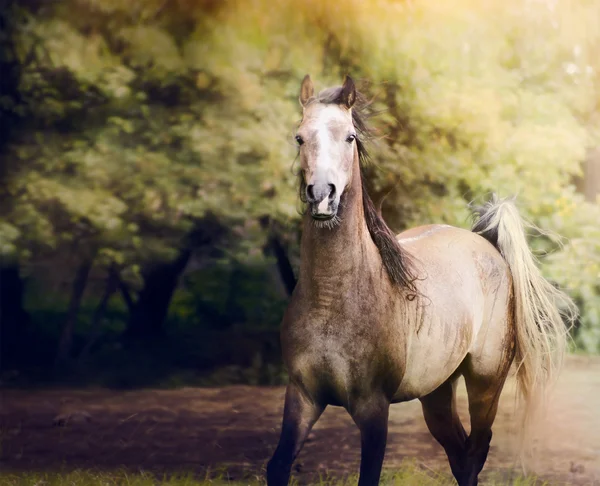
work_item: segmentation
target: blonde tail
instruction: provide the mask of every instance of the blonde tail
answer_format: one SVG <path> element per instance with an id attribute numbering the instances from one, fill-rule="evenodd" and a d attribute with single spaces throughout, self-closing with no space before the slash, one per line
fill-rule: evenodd
<path id="1" fill-rule="evenodd" d="M 532 428 L 546 402 L 548 392 L 555 382 L 562 367 L 567 346 L 568 330 L 577 315 L 576 307 L 567 295 L 555 287 L 542 276 L 536 264 L 536 260 L 528 245 L 523 221 L 513 201 L 509 199 L 498 199 L 495 195 L 483 207 L 475 209 L 476 219 L 472 231 L 481 235 L 493 244 L 499 251 L 507 263 L 512 275 L 513 284 L 516 339 L 516 359 L 519 397 L 524 404 L 521 432 L 521 452 L 525 451 L 530 443 Z"/>

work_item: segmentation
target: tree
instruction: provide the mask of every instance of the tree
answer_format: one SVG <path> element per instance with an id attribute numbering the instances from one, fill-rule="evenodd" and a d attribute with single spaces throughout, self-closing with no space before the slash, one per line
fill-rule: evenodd
<path id="1" fill-rule="evenodd" d="M 0 253 L 16 257 L 21 264 L 34 264 L 38 258 L 69 252 L 81 270 L 93 258 L 94 268 L 116 271 L 132 310 L 129 335 L 141 335 L 144 323 L 159 334 L 176 283 L 192 249 L 193 234 L 211 218 L 231 237 L 224 244 L 223 257 L 235 263 L 262 253 L 267 246 L 276 258 L 289 291 L 293 286 L 290 260 L 282 250 L 298 231 L 297 169 L 292 134 L 300 115 L 297 100 L 299 81 L 308 71 L 322 87 L 338 84 L 346 72 L 364 81 L 362 89 L 380 114 L 371 121 L 379 136 L 370 146 L 374 164 L 367 173 L 374 198 L 383 200 L 382 213 L 394 229 L 432 222 L 467 225 L 467 203 L 495 191 L 502 195 L 517 194 L 520 206 L 535 224 L 570 239 L 563 250 L 554 237 L 535 238 L 531 242 L 543 257 L 544 272 L 579 300 L 583 313 L 576 335 L 579 345 L 594 351 L 600 346 L 597 223 L 600 211 L 596 203 L 584 201 L 571 185 L 589 148 L 599 145 L 598 114 L 600 79 L 592 68 L 600 47 L 592 22 L 600 16 L 597 2 L 494 2 L 467 0 L 457 3 L 360 2 L 280 1 L 227 2 L 66 0 L 14 9 L 15 27 L 8 35 L 18 63 L 11 61 L 9 103 L 23 121 L 4 149 L 6 163 L 0 195 L 3 211 L 0 222 Z"/>
<path id="2" fill-rule="evenodd" d="M 176 281 L 191 251 L 184 242 L 209 213 L 241 230 L 246 236 L 244 251 L 262 246 L 264 237 L 247 225 L 247 218 L 256 220 L 267 212 L 274 218 L 288 217 L 295 207 L 291 196 L 286 200 L 273 199 L 277 184 L 260 180 L 264 177 L 278 182 L 282 167 L 281 146 L 269 130 L 261 144 L 254 140 L 253 126 L 262 123 L 250 106 L 240 111 L 235 98 L 216 109 L 215 100 L 223 97 L 220 86 L 208 74 L 185 62 L 181 46 L 171 33 L 183 20 L 168 11 L 155 22 L 138 20 L 139 5 L 115 3 L 74 1 L 20 13 L 25 20 L 13 37 L 23 70 L 19 93 L 20 108 L 26 115 L 31 129 L 13 139 L 8 150 L 7 188 L 2 195 L 8 203 L 2 235 L 6 240 L 4 253 L 18 252 L 19 259 L 30 262 L 66 249 L 81 261 L 79 268 L 88 268 L 93 254 L 95 267 L 118 268 L 122 278 L 142 290 L 133 308 L 128 335 L 138 335 L 143 322 L 145 329 L 160 329 Z M 59 349 L 60 360 L 69 354 L 72 331 L 83 292 L 86 272 L 77 272 L 70 307 Z M 229 119 L 238 115 L 241 119 L 236 133 L 238 144 L 232 147 Z M 152 12 L 163 4 L 148 2 L 142 16 L 152 20 Z M 201 48 L 201 34 L 190 42 L 189 50 Z M 270 165 L 263 163 L 263 156 L 271 151 Z M 150 304 L 162 304 L 147 317 Z M 222 151 L 232 152 L 221 162 Z"/>

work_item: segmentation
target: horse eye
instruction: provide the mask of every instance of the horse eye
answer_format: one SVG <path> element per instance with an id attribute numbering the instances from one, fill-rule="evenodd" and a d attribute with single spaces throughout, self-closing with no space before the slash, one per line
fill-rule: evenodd
<path id="1" fill-rule="evenodd" d="M 351 143 L 356 139 L 356 135 L 352 134 L 350 135 L 346 138 L 346 142 Z"/>
<path id="2" fill-rule="evenodd" d="M 298 145 L 303 145 L 304 143 L 304 141 L 301 136 L 297 135 L 295 138 L 296 141 Z"/>

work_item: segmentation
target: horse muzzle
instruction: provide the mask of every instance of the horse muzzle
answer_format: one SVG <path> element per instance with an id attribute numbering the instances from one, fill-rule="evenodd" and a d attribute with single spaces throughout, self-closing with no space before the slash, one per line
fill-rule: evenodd
<path id="1" fill-rule="evenodd" d="M 306 199 L 310 208 L 310 213 L 313 218 L 317 220 L 324 221 L 331 219 L 336 215 L 338 206 L 336 186 L 333 184 L 330 183 L 326 184 L 311 184 L 306 187 Z"/>

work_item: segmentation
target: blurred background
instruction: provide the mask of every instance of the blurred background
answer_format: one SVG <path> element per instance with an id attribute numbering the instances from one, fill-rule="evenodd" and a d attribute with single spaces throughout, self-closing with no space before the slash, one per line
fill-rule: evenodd
<path id="1" fill-rule="evenodd" d="M 393 231 L 427 223 L 470 224 L 467 204 L 495 193 L 517 196 L 522 213 L 547 233 L 531 229 L 531 242 L 546 277 L 569 293 L 579 305 L 580 317 L 572 331 L 572 354 L 600 354 L 600 2 L 596 0 L 458 0 L 450 1 L 350 0 L 331 2 L 314 0 L 21 0 L 1 2 L 0 17 L 0 384 L 16 389 L 53 385 L 121 389 L 214 385 L 280 385 L 287 381 L 280 357 L 278 326 L 296 278 L 299 261 L 301 206 L 297 193 L 295 131 L 301 115 L 297 99 L 303 75 L 310 73 L 318 89 L 340 84 L 345 74 L 351 75 L 379 115 L 370 120 L 377 133 L 369 146 L 373 161 L 367 172 L 369 190 Z M 275 445 L 280 412 L 274 412 L 266 444 L 252 461 L 263 461 Z M 280 390 L 263 401 L 282 405 Z M 14 408 L 26 402 L 26 395 L 15 395 Z M 234 404 L 236 395 L 214 399 Z"/>
<path id="2" fill-rule="evenodd" d="M 346 73 L 354 77 L 379 114 L 371 121 L 378 133 L 370 148 L 374 161 L 368 172 L 370 190 L 393 230 L 434 222 L 469 226 L 467 203 L 491 194 L 514 195 L 527 218 L 550 233 L 531 238 L 546 276 L 570 293 L 582 311 L 573 333 L 573 351 L 600 352 L 600 2 L 591 0 L 428 1 L 148 0 L 29 0 L 10 3 L 2 9 L 0 173 L 1 337 L 2 383 L 16 384 L 54 381 L 112 386 L 245 383 L 278 384 L 286 381 L 279 357 L 278 326 L 298 270 L 300 206 L 296 191 L 294 129 L 301 117 L 297 99 L 301 78 L 309 72 L 320 89 L 340 83 Z"/>

